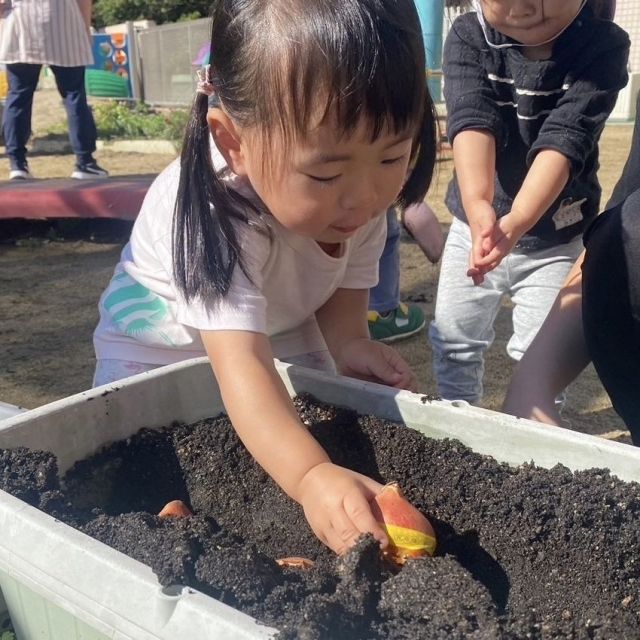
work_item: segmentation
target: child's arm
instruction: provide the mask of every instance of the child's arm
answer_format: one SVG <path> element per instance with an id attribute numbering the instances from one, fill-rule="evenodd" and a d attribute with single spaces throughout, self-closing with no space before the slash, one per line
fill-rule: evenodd
<path id="1" fill-rule="evenodd" d="M 554 149 L 543 149 L 536 156 L 514 201 L 510 212 L 498 220 L 490 230 L 483 233 L 483 248 L 486 255 L 476 259 L 475 266 L 484 272 L 496 267 L 527 231 L 533 227 L 563 191 L 570 177 L 571 165 L 569 159 Z"/>
<path id="2" fill-rule="evenodd" d="M 462 198 L 462 202 L 469 225 L 472 239 L 472 250 L 470 255 L 468 275 L 472 277 L 476 285 L 482 281 L 482 273 L 475 267 L 486 254 L 482 243 L 492 230 L 496 222 L 496 217 L 493 206 L 496 152 L 495 137 L 489 131 L 468 129 L 457 134 L 453 142 L 453 154 L 455 170 Z"/>
<path id="3" fill-rule="evenodd" d="M 510 414 L 556 425 L 560 425 L 560 417 L 555 406 L 555 397 L 573 381 L 590 361 L 584 336 L 582 321 L 582 265 L 584 258 L 584 251 L 571 270 L 560 292 L 545 321 L 517 367 L 511 381 L 503 407 L 503 411 Z"/>
<path id="4" fill-rule="evenodd" d="M 92 13 L 93 6 L 93 0 L 76 0 L 80 10 L 80 11 L 88 30 L 91 26 Z"/>
<path id="5" fill-rule="evenodd" d="M 381 383 L 402 389 L 416 390 L 415 376 L 409 366 L 395 350 L 387 345 L 370 339 L 367 318 L 369 291 L 358 289 L 338 289 L 315 315 L 331 354 L 335 361 L 339 372 L 344 375 Z"/>
<path id="6" fill-rule="evenodd" d="M 380 484 L 366 477 L 331 463 L 326 453 L 301 422 L 285 387 L 275 369 L 269 341 L 265 335 L 246 331 L 202 331 L 201 335 L 221 391 L 223 401 L 230 419 L 240 438 L 254 458 L 286 493 L 302 505 L 306 516 L 315 534 L 337 553 L 341 553 L 364 532 L 371 532 L 384 546 L 387 542 L 387 538 L 371 513 L 368 502 L 381 488 Z"/>

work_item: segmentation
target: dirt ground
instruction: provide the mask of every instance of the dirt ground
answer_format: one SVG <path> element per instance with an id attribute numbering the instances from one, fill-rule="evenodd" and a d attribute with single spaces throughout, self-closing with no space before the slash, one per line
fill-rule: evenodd
<path id="1" fill-rule="evenodd" d="M 32 408 L 78 392 L 90 387 L 94 363 L 91 337 L 97 318 L 97 301 L 112 272 L 125 238 L 122 224 L 101 222 L 92 224 L 65 221 L 53 228 L 35 229 L 19 239 L 10 235 L 7 223 L 0 224 L 0 401 Z M 571 386 L 565 414 L 571 428 L 590 433 L 615 435 L 625 427 L 611 408 L 608 398 L 591 367 Z M 402 269 L 401 290 L 404 299 L 420 305 L 429 320 L 433 315 L 439 266 L 430 265 L 415 244 L 405 237 L 401 249 Z M 496 341 L 487 356 L 484 407 L 499 410 L 512 370 L 512 363 L 504 350 L 511 331 L 509 301 L 505 302 L 496 324 Z M 608 125 L 601 141 L 601 180 L 606 201 L 620 173 L 630 146 L 632 127 L 625 125 Z M 100 163 L 114 175 L 158 172 L 171 161 L 172 156 L 104 152 L 97 155 Z M 436 393 L 431 367 L 431 350 L 425 336 L 421 334 L 396 346 L 414 368 L 419 380 L 419 390 L 424 393 Z M 34 137 L 42 136 L 48 127 L 64 120 L 64 111 L 54 90 L 37 91 L 34 109 Z M 451 219 L 442 202 L 452 168 L 451 158 L 444 156 L 439 163 L 437 175 L 428 197 L 446 231 Z M 31 169 L 38 178 L 68 176 L 73 166 L 73 156 L 30 156 Z M 8 164 L 5 156 L 0 156 L 0 176 L 7 176 Z"/>

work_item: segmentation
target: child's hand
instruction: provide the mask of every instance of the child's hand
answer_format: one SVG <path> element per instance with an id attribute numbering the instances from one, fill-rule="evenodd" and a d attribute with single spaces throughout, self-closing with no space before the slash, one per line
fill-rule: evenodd
<path id="1" fill-rule="evenodd" d="M 476 261 L 474 265 L 483 275 L 496 268 L 501 262 L 512 250 L 525 231 L 515 221 L 514 216 L 510 213 L 497 220 L 491 229 L 484 231 L 482 235 L 482 247 L 485 255 Z"/>
<path id="2" fill-rule="evenodd" d="M 490 202 L 483 200 L 479 200 L 472 205 L 467 212 L 467 216 L 470 228 L 472 244 L 469 260 L 469 268 L 466 274 L 473 279 L 475 285 L 481 284 L 484 278 L 485 271 L 479 266 L 480 261 L 485 257 L 492 247 L 491 246 L 488 239 L 496 223 L 496 216 L 495 211 Z"/>
<path id="3" fill-rule="evenodd" d="M 384 384 L 400 389 L 406 389 L 414 392 L 417 388 L 415 375 L 409 366 L 396 350 L 383 343 L 361 338 L 355 338 L 343 344 L 340 353 L 340 358 L 337 364 L 339 372 L 343 375 Z"/>
<path id="4" fill-rule="evenodd" d="M 517 370 L 510 384 L 501 412 L 544 423 L 558 426 L 562 425 L 562 418 L 558 410 L 555 395 L 549 392 L 544 384 L 540 385 L 532 384 L 530 376 L 521 376 Z"/>
<path id="5" fill-rule="evenodd" d="M 388 545 L 388 538 L 373 516 L 368 502 L 382 489 L 382 485 L 365 476 L 339 466 L 326 462 L 315 466 L 307 472 L 301 481 L 297 498 L 313 531 L 318 538 L 338 554 L 344 553 L 363 533 L 370 532 L 380 542 L 382 549 Z"/>

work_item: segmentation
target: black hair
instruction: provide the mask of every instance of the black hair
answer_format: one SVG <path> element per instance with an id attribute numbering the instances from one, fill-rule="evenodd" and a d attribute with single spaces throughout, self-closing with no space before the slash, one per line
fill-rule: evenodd
<path id="1" fill-rule="evenodd" d="M 322 107 L 325 115 L 335 114 L 344 135 L 353 132 L 365 118 L 373 140 L 387 127 L 396 134 L 412 127 L 416 131 L 412 154 L 412 169 L 396 203 L 402 206 L 423 200 L 431 180 L 436 154 L 436 119 L 433 103 L 427 89 L 425 53 L 419 19 L 413 0 L 217 0 L 212 7 L 211 44 L 211 79 L 224 110 L 239 127 L 255 127 L 266 140 L 279 135 L 286 145 L 305 135 Z M 174 278 L 186 300 L 227 294 L 235 267 L 244 267 L 235 224 L 261 212 L 219 178 L 212 165 L 207 120 L 208 99 L 205 95 L 196 95 L 181 154 L 181 170 L 173 224 Z"/>

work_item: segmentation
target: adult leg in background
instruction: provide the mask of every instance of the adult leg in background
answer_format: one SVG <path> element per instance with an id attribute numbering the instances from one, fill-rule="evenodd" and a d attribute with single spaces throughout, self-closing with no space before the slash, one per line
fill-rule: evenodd
<path id="1" fill-rule="evenodd" d="M 400 228 L 395 210 L 391 208 L 386 212 L 387 228 L 387 235 L 382 255 L 379 260 L 379 280 L 377 285 L 370 290 L 369 309 L 382 314 L 394 310 L 400 302 L 400 287 L 399 283 L 400 275 Z"/>
<path id="2" fill-rule="evenodd" d="M 40 64 L 23 64 L 19 63 L 6 65 L 8 84 L 9 88 L 4 109 L 3 127 L 6 149 L 12 170 L 26 165 L 26 145 L 31 134 L 31 126 L 33 98 L 38 81 L 41 68 Z"/>
<path id="3" fill-rule="evenodd" d="M 85 67 L 67 67 L 51 66 L 52 71 L 55 77 L 58 90 L 64 102 L 68 120 L 70 142 L 76 157 L 78 165 L 83 166 L 93 161 L 93 154 L 96 149 L 96 141 L 97 135 L 95 121 L 87 100 L 85 88 Z"/>

